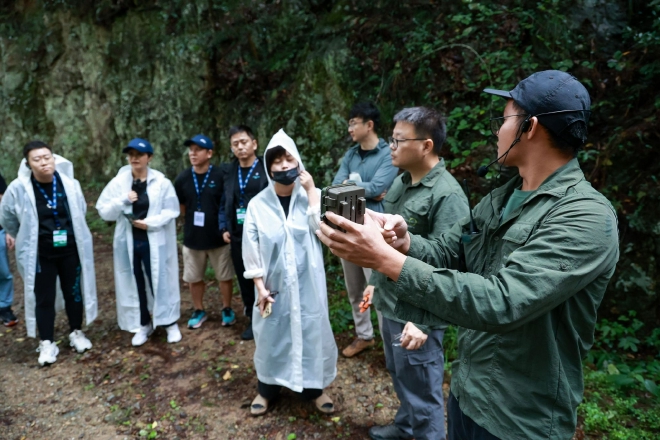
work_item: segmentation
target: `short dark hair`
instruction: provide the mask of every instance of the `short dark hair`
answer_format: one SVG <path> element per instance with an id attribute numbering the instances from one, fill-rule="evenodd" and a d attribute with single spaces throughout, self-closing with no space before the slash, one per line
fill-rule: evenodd
<path id="1" fill-rule="evenodd" d="M 432 108 L 424 107 L 412 107 L 403 109 L 396 114 L 393 119 L 394 122 L 407 122 L 414 126 L 416 137 L 425 137 L 430 138 L 433 142 L 433 150 L 436 155 L 440 154 L 441 148 L 446 139 L 446 124 L 440 112 Z"/>
<path id="2" fill-rule="evenodd" d="M 374 132 L 378 133 L 380 126 L 380 112 L 373 102 L 361 102 L 354 105 L 351 110 L 349 114 L 349 120 L 357 117 L 361 118 L 365 122 L 372 121 L 374 125 Z"/>
<path id="3" fill-rule="evenodd" d="M 28 156 L 30 151 L 43 148 L 46 148 L 52 152 L 52 148 L 49 145 L 42 141 L 36 140 L 35 140 L 28 142 L 23 148 L 23 154 L 26 161 L 28 160 Z"/>
<path id="4" fill-rule="evenodd" d="M 255 140 L 255 137 L 250 127 L 246 125 L 242 124 L 238 125 L 237 125 L 230 127 L 229 132 L 229 138 L 239 133 L 245 133 L 253 140 Z"/>
<path id="5" fill-rule="evenodd" d="M 539 118 L 539 122 L 546 130 L 550 139 L 551 146 L 558 149 L 575 157 L 583 145 L 582 139 L 586 139 L 587 131 L 587 127 L 584 121 L 579 120 L 566 127 L 561 133 L 556 133 L 543 124 L 541 120 L 542 116 Z M 515 112 L 525 114 L 527 113 L 522 107 L 512 100 L 512 106 Z M 551 115 L 546 116 L 551 118 Z"/>
<path id="6" fill-rule="evenodd" d="M 267 169 L 267 173 L 270 175 L 273 162 L 278 159 L 287 155 L 287 151 L 284 147 L 280 146 L 276 146 L 267 150 L 265 156 L 265 161 Z"/>

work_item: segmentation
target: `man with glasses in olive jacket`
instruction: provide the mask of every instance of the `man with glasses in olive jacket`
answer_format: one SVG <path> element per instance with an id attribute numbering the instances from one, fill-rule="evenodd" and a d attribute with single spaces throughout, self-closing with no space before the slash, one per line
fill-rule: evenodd
<path id="1" fill-rule="evenodd" d="M 589 93 L 579 81 L 563 71 L 545 71 L 532 74 L 510 91 L 485 90 L 508 100 L 502 117 L 495 119 L 494 133 L 498 138 L 498 162 L 518 168 L 519 175 L 487 195 L 473 210 L 473 218 L 460 221 L 438 239 L 430 241 L 408 233 L 404 218 L 371 213 L 360 226 L 328 213 L 328 219 L 348 232 L 343 233 L 322 225 L 318 236 L 336 255 L 379 272 L 391 279 L 398 299 L 394 313 L 401 319 L 427 325 L 445 321 L 458 326 L 458 357 L 452 367 L 451 393 L 448 404 L 448 439 L 570 439 L 577 425 L 577 408 L 583 397 L 582 361 L 593 343 L 597 311 L 619 258 L 617 216 L 609 201 L 587 182 L 575 155 L 586 140 L 590 103 Z"/>

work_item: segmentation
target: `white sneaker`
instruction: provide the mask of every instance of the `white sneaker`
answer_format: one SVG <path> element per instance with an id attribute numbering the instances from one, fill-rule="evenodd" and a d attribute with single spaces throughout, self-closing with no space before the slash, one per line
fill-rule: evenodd
<path id="1" fill-rule="evenodd" d="M 69 336 L 70 346 L 75 348 L 78 353 L 82 353 L 92 348 L 92 343 L 89 341 L 81 330 L 74 330 Z"/>
<path id="2" fill-rule="evenodd" d="M 52 364 L 56 362 L 59 351 L 57 345 L 53 342 L 46 340 L 41 340 L 39 346 L 36 351 L 40 353 L 38 360 L 38 363 L 42 366 Z"/>
<path id="3" fill-rule="evenodd" d="M 176 323 L 166 327 L 165 328 L 167 332 L 167 342 L 170 343 L 175 343 L 181 341 L 182 337 L 182 335 L 178 326 Z"/>
<path id="4" fill-rule="evenodd" d="M 132 346 L 140 346 L 147 342 L 149 336 L 153 333 L 154 329 L 151 323 L 150 324 L 143 326 L 142 325 L 132 339 Z"/>

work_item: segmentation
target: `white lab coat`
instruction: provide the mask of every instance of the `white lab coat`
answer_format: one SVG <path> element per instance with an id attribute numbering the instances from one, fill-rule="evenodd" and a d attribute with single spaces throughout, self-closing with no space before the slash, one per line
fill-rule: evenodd
<path id="1" fill-rule="evenodd" d="M 8 187 L 0 204 L 0 225 L 12 236 L 16 237 L 16 259 L 19 272 L 24 282 L 24 294 L 26 327 L 29 337 L 36 337 L 36 322 L 35 311 L 36 303 L 34 288 L 38 259 L 38 238 L 39 224 L 34 190 L 31 180 L 32 171 L 25 165 L 25 158 L 19 166 L 18 177 Z M 85 220 L 87 206 L 79 182 L 73 178 L 73 167 L 71 162 L 61 156 L 54 154 L 56 169 L 60 176 L 67 197 L 76 244 L 81 266 L 81 282 L 86 322 L 88 326 L 97 316 L 97 298 L 92 236 Z M 56 311 L 62 310 L 64 303 L 58 280 Z"/>
<path id="2" fill-rule="evenodd" d="M 296 392 L 311 388 L 324 389 L 336 378 L 337 348 L 329 321 L 326 280 L 321 245 L 315 234 L 320 222 L 320 206 L 309 207 L 307 194 L 297 178 L 293 191 L 287 218 L 272 183 L 251 200 L 247 209 L 242 242 L 242 250 L 245 267 L 244 278 L 263 277 L 266 288 L 279 292 L 272 307 L 272 314 L 266 318 L 262 318 L 256 305 L 257 293 L 252 319 L 256 348 L 254 360 L 258 378 L 263 383 L 284 386 Z M 282 146 L 298 160 L 301 170 L 304 170 L 295 142 L 281 129 L 271 140 L 266 151 L 276 146 Z"/>
<path id="3" fill-rule="evenodd" d="M 180 214 L 179 203 L 172 183 L 160 172 L 149 168 L 147 178 L 147 190 L 149 205 L 147 216 L 144 220 L 148 227 L 147 234 L 149 241 L 152 287 L 144 275 L 147 288 L 148 306 L 153 315 L 152 319 L 155 326 L 172 324 L 180 318 L 180 302 L 179 275 L 175 220 Z M 121 329 L 135 332 L 140 326 L 140 306 L 135 278 L 133 271 L 133 236 L 132 225 L 124 213 L 132 213 L 132 205 L 128 200 L 128 194 L 131 190 L 133 179 L 130 164 L 120 169 L 117 175 L 106 185 L 95 206 L 103 220 L 116 222 L 113 244 L 113 255 L 117 314 L 118 324 Z"/>

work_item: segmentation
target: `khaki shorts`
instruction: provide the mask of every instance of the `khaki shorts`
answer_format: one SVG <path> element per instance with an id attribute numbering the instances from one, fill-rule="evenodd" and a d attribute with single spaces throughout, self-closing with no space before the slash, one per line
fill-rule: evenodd
<path id="1" fill-rule="evenodd" d="M 235 272 L 231 258 L 230 245 L 228 244 L 217 248 L 206 250 L 194 250 L 183 246 L 183 262 L 184 266 L 183 281 L 190 283 L 195 283 L 203 280 L 206 271 L 207 263 L 207 256 L 215 272 L 216 279 L 219 281 L 225 281 L 233 279 Z"/>

